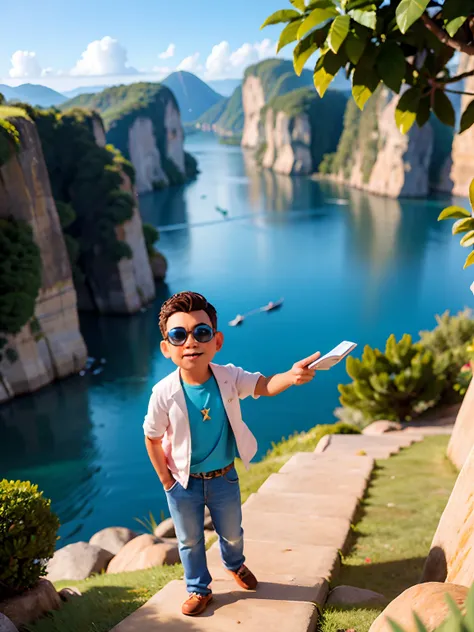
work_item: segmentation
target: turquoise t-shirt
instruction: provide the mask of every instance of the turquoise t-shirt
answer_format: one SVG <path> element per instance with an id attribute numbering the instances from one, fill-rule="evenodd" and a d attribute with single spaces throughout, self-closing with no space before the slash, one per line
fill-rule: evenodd
<path id="1" fill-rule="evenodd" d="M 196 473 L 207 472 L 222 468 L 234 461 L 236 454 L 236 444 L 234 435 L 227 417 L 220 392 L 215 377 L 211 376 L 206 382 L 200 385 L 188 385 L 181 380 L 188 412 L 191 435 L 191 458 L 190 473 Z"/>

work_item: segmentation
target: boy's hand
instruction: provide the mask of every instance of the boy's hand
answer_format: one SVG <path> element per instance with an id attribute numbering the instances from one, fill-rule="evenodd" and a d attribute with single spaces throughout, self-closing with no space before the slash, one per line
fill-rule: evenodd
<path id="1" fill-rule="evenodd" d="M 306 358 L 295 363 L 292 367 L 289 372 L 290 376 L 291 376 L 293 385 L 301 385 L 310 382 L 314 377 L 316 373 L 316 369 L 310 369 L 306 368 L 306 367 L 321 356 L 320 352 L 316 352 L 316 353 Z"/>
<path id="2" fill-rule="evenodd" d="M 163 487 L 164 487 L 165 491 L 167 491 L 174 485 L 175 481 L 176 480 L 172 477 L 170 477 L 170 479 L 162 483 Z"/>

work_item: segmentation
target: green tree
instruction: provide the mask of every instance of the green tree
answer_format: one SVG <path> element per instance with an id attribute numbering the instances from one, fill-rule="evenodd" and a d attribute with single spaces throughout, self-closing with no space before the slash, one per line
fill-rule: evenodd
<path id="1" fill-rule="evenodd" d="M 444 124 L 455 126 L 455 111 L 448 94 L 464 92 L 451 86 L 474 73 L 474 69 L 458 74 L 452 70 L 453 55 L 459 52 L 474 56 L 474 0 L 310 0 L 306 6 L 305 0 L 289 0 L 293 7 L 277 11 L 267 18 L 262 25 L 285 24 L 279 39 L 278 50 L 296 41 L 293 56 L 294 70 L 300 75 L 305 64 L 313 55 L 317 56 L 313 77 L 315 86 L 321 98 L 339 71 L 344 71 L 352 84 L 352 97 L 361 111 L 380 84 L 401 95 L 395 114 L 397 126 L 405 134 L 415 122 L 421 127 L 428 121 L 432 111 Z M 464 110 L 461 120 L 461 133 L 474 124 L 474 98 Z"/>

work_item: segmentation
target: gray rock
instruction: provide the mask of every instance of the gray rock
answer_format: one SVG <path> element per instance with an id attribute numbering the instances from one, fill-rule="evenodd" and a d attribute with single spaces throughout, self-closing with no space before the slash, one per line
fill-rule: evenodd
<path id="1" fill-rule="evenodd" d="M 56 552 L 48 564 L 47 571 L 47 576 L 50 581 L 69 580 L 76 580 L 85 579 L 95 573 L 99 573 L 107 568 L 108 563 L 114 557 L 112 553 L 97 546 L 92 545 L 86 542 L 78 542 L 66 546 Z"/>
<path id="2" fill-rule="evenodd" d="M 154 531 L 154 535 L 159 538 L 172 538 L 176 537 L 175 531 L 174 524 L 171 518 L 167 518 L 157 525 Z"/>
<path id="3" fill-rule="evenodd" d="M 334 588 L 329 594 L 327 601 L 327 605 L 346 605 L 364 603 L 385 603 L 387 600 L 383 594 L 369 590 L 351 586 L 342 585 Z"/>
<path id="4" fill-rule="evenodd" d="M 365 428 L 362 432 L 366 435 L 379 435 L 395 431 L 400 431 L 402 428 L 402 424 L 386 420 L 380 420 L 372 423 Z"/>
<path id="5" fill-rule="evenodd" d="M 109 552 L 113 555 L 116 555 L 124 545 L 137 536 L 135 532 L 127 528 L 121 527 L 110 527 L 100 531 L 93 535 L 89 541 L 89 544 L 99 547 Z"/>
<path id="6" fill-rule="evenodd" d="M 18 632 L 17 628 L 15 626 L 9 618 L 4 615 L 5 614 L 0 613 L 0 632 Z"/>
<path id="7" fill-rule="evenodd" d="M 56 590 L 49 580 L 44 579 L 40 579 L 36 585 L 22 594 L 6 600 L 0 603 L 0 610 L 18 629 L 35 621 L 43 616 L 49 611 L 61 608 L 61 600 Z M 2 622 L 0 620 L 0 627 Z M 0 628 L 3 632 L 3 628 Z"/>

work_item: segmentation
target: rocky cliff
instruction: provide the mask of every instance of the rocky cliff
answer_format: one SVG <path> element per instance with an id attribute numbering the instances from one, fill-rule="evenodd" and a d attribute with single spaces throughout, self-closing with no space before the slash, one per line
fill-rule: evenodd
<path id="1" fill-rule="evenodd" d="M 471 126 L 468 130 L 461 134 L 457 134 L 454 139 L 452 154 L 452 165 L 450 173 L 450 180 L 452 184 L 452 192 L 456 195 L 463 196 L 468 196 L 469 185 L 474 176 L 474 126 Z M 464 111 L 473 98 L 472 93 L 474 93 L 474 75 L 465 80 L 464 91 L 471 93 L 462 96 L 461 103 L 461 111 Z M 460 73 L 474 70 L 474 57 L 470 57 L 463 55 L 460 61 L 460 65 L 457 71 Z"/>
<path id="2" fill-rule="evenodd" d="M 263 131 L 263 143 L 259 151 L 262 166 L 283 174 L 309 174 L 316 170 L 324 155 L 335 150 L 341 134 L 343 115 L 347 99 L 341 92 L 329 91 L 322 100 L 312 88 L 301 88 L 285 95 L 273 98 L 261 111 L 261 119 L 257 124 Z"/>
<path id="3" fill-rule="evenodd" d="M 58 378 L 64 377 L 79 370 L 86 360 L 86 348 L 80 333 L 76 305 L 76 294 L 72 279 L 69 260 L 36 127 L 32 121 L 20 110 L 9 109 L 10 118 L 6 119 L 17 131 L 18 150 L 0 163 L 0 218 L 24 222 L 31 227 L 34 241 L 39 249 L 41 260 L 41 286 L 34 305 L 34 313 L 16 334 L 3 334 L 7 341 L 7 348 L 13 351 L 13 361 L 5 356 L 0 364 L 0 401 L 24 393 L 36 390 Z M 1 300 L 9 301 L 8 295 L 3 294 Z M 5 256 L 2 252 L 2 265 L 6 265 Z M 10 300 L 22 300 L 18 296 Z"/>
<path id="4" fill-rule="evenodd" d="M 244 121 L 241 146 L 255 149 L 260 145 L 263 139 L 263 129 L 261 125 L 261 110 L 272 98 L 277 97 L 302 87 L 312 86 L 312 73 L 305 69 L 300 77 L 295 74 L 292 63 L 288 60 L 268 59 L 246 69 L 242 89 L 242 104 L 244 115 Z"/>
<path id="5" fill-rule="evenodd" d="M 364 111 L 360 112 L 353 101 L 349 100 L 344 119 L 344 129 L 335 154 L 326 158 L 321 168 L 323 172 L 328 170 L 336 180 L 373 193 L 390 197 L 411 196 L 426 196 L 429 191 L 429 176 L 434 140 L 433 126 L 428 122 L 422 129 L 414 125 L 408 134 L 404 135 L 400 133 L 396 126 L 394 117 L 397 99 L 383 88 L 366 105 Z"/>
<path id="6" fill-rule="evenodd" d="M 184 151 L 184 135 L 178 103 L 172 91 L 163 85 L 150 83 L 138 83 L 125 86 L 112 87 L 94 95 L 81 95 L 61 105 L 64 111 L 76 107 L 86 108 L 100 112 L 104 121 L 107 142 L 112 144 L 128 159 L 132 162 L 136 172 L 136 189 L 139 194 L 148 192 L 155 189 L 183 183 L 197 174 L 197 165 L 195 160 Z"/>

